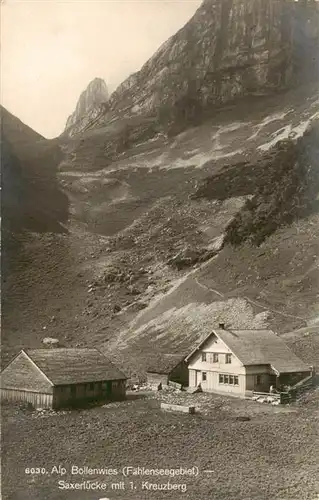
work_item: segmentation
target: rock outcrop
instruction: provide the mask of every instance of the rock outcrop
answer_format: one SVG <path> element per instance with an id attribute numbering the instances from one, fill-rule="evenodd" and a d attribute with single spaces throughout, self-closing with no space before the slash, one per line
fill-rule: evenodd
<path id="1" fill-rule="evenodd" d="M 195 193 L 193 199 L 205 198 L 211 200 L 217 199 L 221 200 L 230 196 L 255 194 L 248 197 L 245 204 L 226 228 L 225 244 L 239 245 L 247 241 L 256 245 L 260 245 L 279 228 L 292 224 L 296 220 L 309 217 L 313 213 L 318 212 L 319 172 L 318 156 L 319 152 L 319 121 L 317 118 L 297 141 L 289 140 L 280 141 L 264 158 L 255 163 L 245 163 L 235 164 L 227 170 L 209 177 Z"/>
<path id="2" fill-rule="evenodd" d="M 105 81 L 100 78 L 96 78 L 91 81 L 86 90 L 82 92 L 79 99 L 74 113 L 70 115 L 67 121 L 64 133 L 69 136 L 72 136 L 85 130 L 86 126 L 97 118 L 101 113 L 108 109 L 108 104 L 109 96 L 107 87 Z"/>
<path id="3" fill-rule="evenodd" d="M 300 79 L 308 80 L 318 75 L 318 57 L 319 15 L 318 4 L 313 0 L 294 2 L 290 0 L 271 1 L 257 0 L 205 0 L 200 8 L 186 25 L 162 45 L 140 70 L 132 75 L 120 85 L 110 97 L 110 112 L 96 119 L 92 126 L 101 126 L 115 118 L 153 116 L 157 124 L 176 133 L 190 125 L 194 125 L 218 107 L 247 96 L 258 96 L 279 91 L 300 83 Z"/>

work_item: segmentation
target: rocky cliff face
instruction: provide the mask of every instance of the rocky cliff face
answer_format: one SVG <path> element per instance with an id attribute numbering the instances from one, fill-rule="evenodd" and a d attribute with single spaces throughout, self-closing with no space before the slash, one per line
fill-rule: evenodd
<path id="1" fill-rule="evenodd" d="M 292 86 L 302 79 L 311 79 L 318 71 L 317 54 L 319 26 L 318 17 L 318 4 L 313 1 L 305 1 L 293 2 L 289 0 L 272 1 L 256 0 L 205 0 L 193 17 L 183 28 L 162 45 L 138 72 L 132 75 L 117 88 L 110 98 L 110 111 L 101 119 L 97 119 L 93 125 L 102 125 L 115 117 L 153 116 L 160 125 L 181 129 L 196 123 L 218 106 L 226 104 L 242 97 L 268 94 Z"/>
<path id="2" fill-rule="evenodd" d="M 97 118 L 101 113 L 107 109 L 107 105 L 109 98 L 108 90 L 105 81 L 100 78 L 95 78 L 81 94 L 74 113 L 68 117 L 65 129 L 65 133 L 70 136 L 74 135 L 85 130 L 86 126 Z"/>

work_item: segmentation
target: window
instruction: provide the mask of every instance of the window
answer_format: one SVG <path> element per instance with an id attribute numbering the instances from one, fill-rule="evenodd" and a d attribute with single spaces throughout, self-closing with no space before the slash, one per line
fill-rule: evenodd
<path id="1" fill-rule="evenodd" d="M 219 359 L 218 353 L 213 353 L 213 363 L 218 363 Z"/>
<path id="2" fill-rule="evenodd" d="M 238 376 L 231 375 L 219 374 L 219 384 L 235 385 L 239 385 Z"/>
<path id="3" fill-rule="evenodd" d="M 206 372 L 202 372 L 202 380 L 203 382 L 207 380 L 207 373 Z"/>
<path id="4" fill-rule="evenodd" d="M 71 385 L 71 394 L 74 395 L 76 394 L 76 385 Z"/>
<path id="5" fill-rule="evenodd" d="M 256 378 L 256 383 L 258 386 L 261 382 L 261 375 L 257 375 Z"/>
<path id="6" fill-rule="evenodd" d="M 226 364 L 231 364 L 231 354 L 226 354 L 225 361 Z"/>
<path id="7" fill-rule="evenodd" d="M 94 383 L 89 383 L 88 385 L 88 389 L 91 391 L 94 390 Z"/>
<path id="8" fill-rule="evenodd" d="M 207 361 L 207 355 L 204 351 L 202 354 L 202 361 L 205 362 Z"/>

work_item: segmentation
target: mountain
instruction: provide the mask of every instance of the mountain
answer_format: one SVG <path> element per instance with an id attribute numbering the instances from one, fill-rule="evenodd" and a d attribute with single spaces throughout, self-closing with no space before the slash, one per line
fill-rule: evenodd
<path id="1" fill-rule="evenodd" d="M 27 190 L 30 201 L 45 197 L 48 205 L 37 204 L 42 215 L 53 214 L 68 233 L 34 227 L 24 232 L 23 254 L 9 280 L 7 298 L 3 308 L 4 328 L 3 343 L 6 356 L 22 346 L 40 347 L 44 334 L 59 338 L 67 346 L 96 346 L 112 355 L 127 373 L 143 377 L 150 343 L 159 351 L 178 351 L 196 340 L 181 326 L 204 317 L 212 324 L 222 320 L 237 327 L 264 326 L 285 334 L 296 328 L 301 332 L 318 321 L 317 289 L 318 221 L 318 85 L 309 69 L 317 67 L 312 51 L 318 32 L 314 22 L 317 8 L 313 2 L 210 1 L 204 2 L 193 19 L 164 45 L 138 73 L 122 84 L 109 101 L 110 110 L 103 111 L 90 122 L 90 112 L 63 136 L 54 141 L 37 141 L 26 146 L 26 156 L 17 155 L 22 170 L 29 171 L 35 190 Z M 312 329 L 308 336 L 298 338 L 295 349 L 314 365 L 319 364 L 318 336 Z M 191 100 L 184 82 L 193 82 L 193 74 L 200 90 L 196 96 L 200 112 L 185 114 Z M 251 46 L 249 64 L 244 63 L 247 45 Z M 158 78 L 160 74 L 169 75 L 160 87 Z M 161 97 L 158 109 L 150 96 Z M 55 189 L 56 198 L 48 194 L 48 185 Z M 186 71 L 187 54 L 190 62 Z"/>
<path id="2" fill-rule="evenodd" d="M 1 107 L 1 208 L 2 244 L 1 253 L 4 326 L 7 313 L 14 311 L 6 304 L 11 301 L 10 285 L 16 282 L 15 268 L 19 276 L 21 267 L 28 272 L 28 264 L 34 257 L 27 250 L 29 235 L 33 233 L 40 235 L 53 233 L 60 234 L 67 232 L 65 225 L 68 218 L 68 199 L 62 192 L 56 178 L 56 167 L 62 157 L 60 147 L 54 142 L 45 139 L 5 109 Z M 17 294 L 29 293 L 19 286 L 15 288 Z M 29 275 L 29 283 L 33 282 Z"/>
<path id="3" fill-rule="evenodd" d="M 68 201 L 61 192 L 56 179 L 56 167 L 62 157 L 60 148 L 55 141 L 47 140 L 1 106 L 1 154 L 2 198 L 3 228 L 8 223 L 14 232 L 18 233 L 28 230 L 40 232 L 64 230 L 61 225 L 66 219 Z"/>
<path id="4" fill-rule="evenodd" d="M 4 364 L 22 348 L 42 348 L 44 337 L 56 337 L 64 347 L 96 347 L 114 361 L 128 376 L 143 382 L 152 355 L 188 353 L 208 329 L 222 321 L 227 328 L 273 329 L 302 360 L 319 372 L 319 308 L 318 304 L 319 262 L 319 95 L 313 47 L 317 35 L 315 2 L 310 1 L 262 0 L 206 0 L 193 19 L 173 37 L 111 97 L 111 109 L 90 111 L 54 141 L 44 140 L 6 111 L 2 134 L 2 204 L 5 229 L 2 233 L 2 359 Z M 25 443 L 35 461 L 48 469 L 52 463 L 84 463 L 90 452 L 96 464 L 103 463 L 106 451 L 109 463 L 152 463 L 175 468 L 177 459 L 192 464 L 195 449 L 199 470 L 215 469 L 213 477 L 185 480 L 185 499 L 265 500 L 271 498 L 313 500 L 316 489 L 315 479 L 318 390 L 306 394 L 295 404 L 281 408 L 214 395 L 166 394 L 171 402 L 199 406 L 198 418 L 164 414 L 155 400 L 128 397 L 129 401 L 81 412 L 33 412 L 10 405 L 5 408 L 4 497 L 17 500 L 61 498 L 52 473 L 36 481 L 24 474 L 27 459 L 23 453 L 11 453 Z M 70 498 L 88 498 L 88 491 L 76 492 Z M 249 63 L 245 57 L 245 39 L 251 46 Z M 193 69 L 199 93 L 192 91 Z M 211 449 L 218 450 L 218 460 L 210 459 Z M 150 498 L 139 490 L 134 498 Z M 187 32 L 191 43 L 184 47 Z M 168 498 L 159 491 L 155 498 Z"/>
<path id="5" fill-rule="evenodd" d="M 70 115 L 67 121 L 64 133 L 70 136 L 85 130 L 86 125 L 97 117 L 101 112 L 106 110 L 109 98 L 108 91 L 105 81 L 100 78 L 96 78 L 90 82 L 85 91 L 83 91 L 77 103 L 76 109 L 72 115 Z"/>
<path id="6" fill-rule="evenodd" d="M 59 175 L 70 198 L 73 224 L 81 228 L 83 249 L 88 235 L 95 235 L 85 269 L 92 272 L 82 304 L 81 324 L 87 327 L 84 333 L 75 334 L 72 341 L 86 343 L 88 337 L 105 352 L 109 352 L 131 373 L 140 377 L 147 365 L 150 345 L 156 346 L 156 352 L 184 352 L 197 340 L 198 330 L 187 332 L 187 325 L 207 321 L 213 324 L 221 320 L 237 327 L 269 327 L 280 333 L 311 325 L 318 320 L 317 289 L 318 265 L 318 93 L 313 86 L 264 99 L 252 107 L 228 109 L 199 126 L 190 128 L 174 138 L 159 137 L 134 145 L 110 161 L 106 147 L 112 139 L 112 128 L 104 128 L 81 137 L 69 149 Z M 319 363 L 318 331 L 312 331 L 296 344 L 305 359 L 315 365 Z"/>
<path id="7" fill-rule="evenodd" d="M 152 116 L 160 128 L 175 133 L 190 125 L 201 122 L 205 117 L 215 112 L 216 108 L 231 103 L 248 96 L 257 96 L 275 93 L 317 77 L 318 70 L 319 11 L 317 2 L 311 1 L 293 2 L 289 0 L 274 2 L 259 0 L 205 0 L 190 21 L 180 30 L 161 46 L 139 71 L 132 75 L 120 85 L 110 97 L 109 112 L 95 119 L 92 127 L 105 125 L 114 119 Z"/>
<path id="8" fill-rule="evenodd" d="M 15 145 L 15 148 L 23 147 L 25 144 L 34 143 L 45 138 L 25 124 L 18 118 L 11 114 L 7 109 L 0 105 L 1 130 L 1 134 L 5 134 L 8 141 Z"/>

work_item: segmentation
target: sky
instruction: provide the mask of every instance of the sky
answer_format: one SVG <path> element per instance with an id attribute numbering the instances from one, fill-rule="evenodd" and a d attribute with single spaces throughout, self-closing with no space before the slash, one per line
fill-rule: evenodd
<path id="1" fill-rule="evenodd" d="M 94 77 L 104 78 L 111 93 L 128 76 L 139 69 L 164 41 L 181 28 L 192 16 L 200 5 L 202 0 L 66 0 L 1 0 L 1 80 L 0 90 L 1 104 L 25 123 L 47 138 L 57 137 L 64 128 L 67 118 L 74 110 L 80 94 Z"/>

